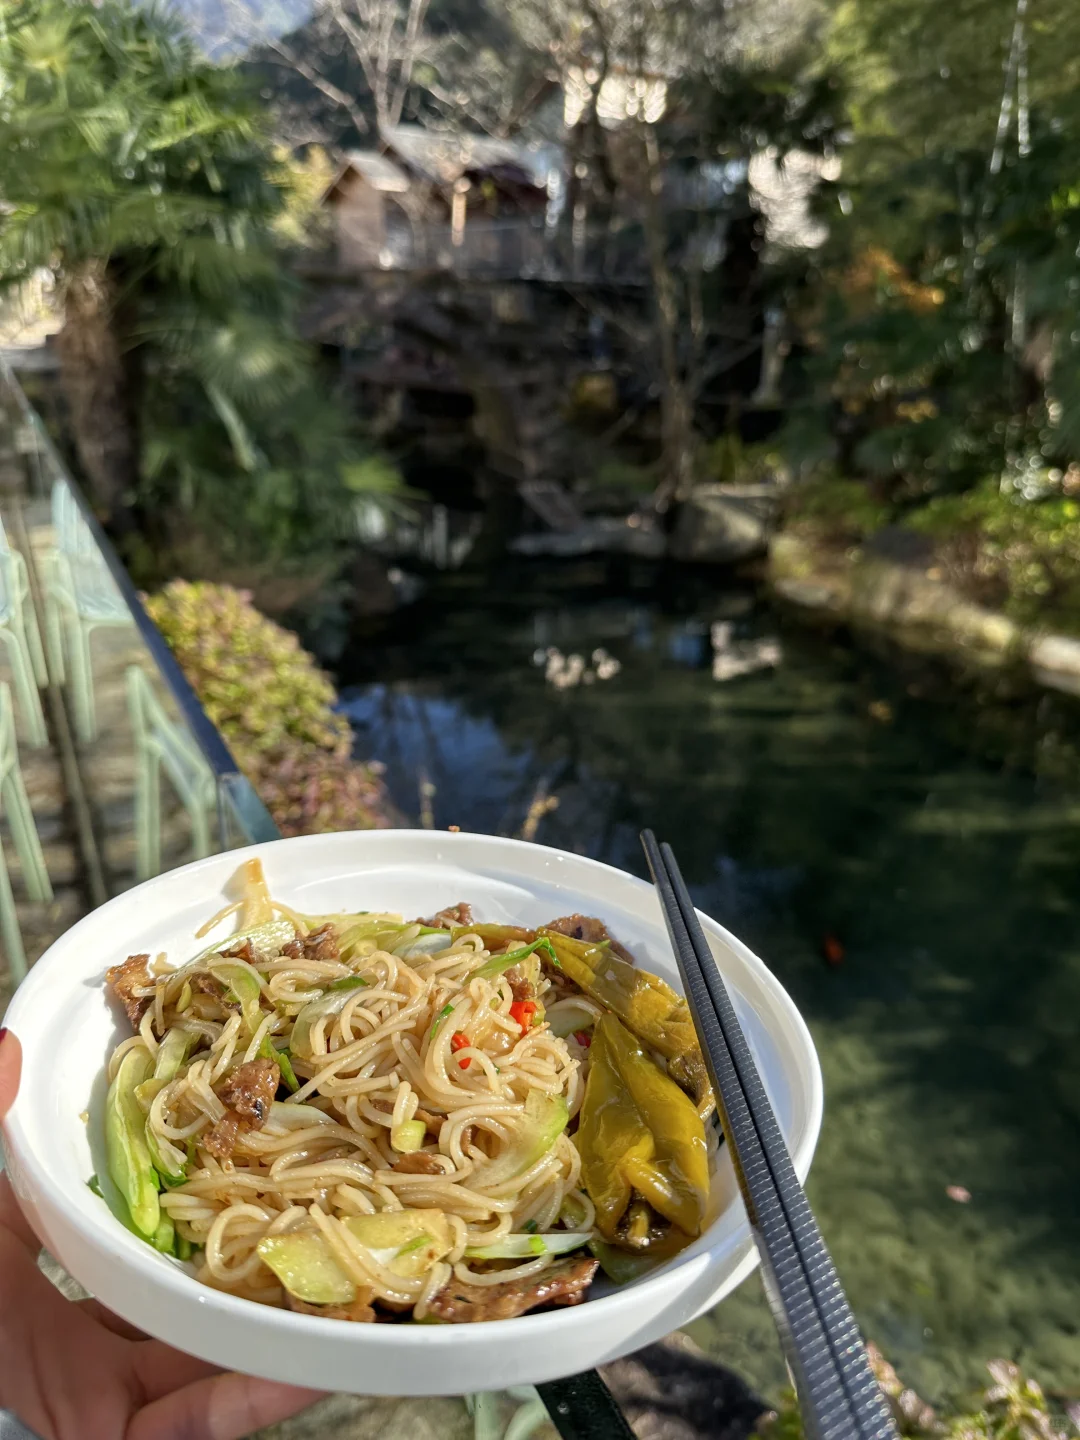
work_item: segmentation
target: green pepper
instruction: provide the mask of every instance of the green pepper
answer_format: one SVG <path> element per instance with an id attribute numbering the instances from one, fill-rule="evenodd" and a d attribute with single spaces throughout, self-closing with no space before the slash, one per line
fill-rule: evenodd
<path id="1" fill-rule="evenodd" d="M 703 1120 L 711 1113 L 714 1101 L 688 1003 L 658 977 L 618 957 L 607 946 L 593 945 L 551 932 L 543 932 L 549 939 L 563 971 L 584 993 L 615 1013 L 641 1041 L 667 1059 L 669 1075 L 696 1101 Z"/>
<path id="2" fill-rule="evenodd" d="M 128 1204 L 107 1172 L 103 1181 L 97 1174 L 93 1175 L 87 1183 L 91 1192 L 104 1201 L 111 1212 L 127 1230 L 136 1235 L 141 1239 L 145 1239 L 133 1224 Z"/>
<path id="3" fill-rule="evenodd" d="M 592 1239 L 588 1247 L 609 1279 L 618 1285 L 628 1284 L 639 1279 L 664 1261 L 647 1252 L 633 1254 L 598 1239 Z"/>
<path id="4" fill-rule="evenodd" d="M 106 1150 L 109 1174 L 127 1203 L 134 1226 L 145 1238 L 152 1239 L 156 1234 L 161 1217 L 158 1195 L 159 1184 L 146 1141 L 146 1119 L 135 1095 L 136 1087 L 149 1078 L 154 1062 L 146 1048 L 136 1047 L 125 1055 L 107 1094 L 105 1114 Z"/>
<path id="5" fill-rule="evenodd" d="M 619 1242 L 619 1227 L 631 1205 L 634 1191 L 645 1198 L 654 1210 L 689 1237 L 701 1232 L 709 1189 L 708 1159 L 703 1122 L 691 1100 L 658 1066 L 612 1013 L 598 1021 L 590 1051 L 590 1067 L 576 1141 L 582 1160 L 583 1183 L 597 1210 L 597 1226 L 606 1241 Z"/>

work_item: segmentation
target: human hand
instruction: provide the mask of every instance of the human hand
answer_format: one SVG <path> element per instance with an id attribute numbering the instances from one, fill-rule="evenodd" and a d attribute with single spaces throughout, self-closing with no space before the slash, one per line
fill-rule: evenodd
<path id="1" fill-rule="evenodd" d="M 255 1430 L 294 1414 L 318 1398 L 318 1392 L 229 1373 L 141 1334 L 92 1299 L 77 1303 L 67 1300 L 36 1266 L 41 1245 L 19 1208 L 6 1173 L 0 1177 L 0 1409 L 8 1409 L 44 1440 L 240 1440 Z M 22 1055 L 18 1037 L 6 1031 L 0 1033 L 0 1119 L 10 1109 L 18 1090 Z"/>

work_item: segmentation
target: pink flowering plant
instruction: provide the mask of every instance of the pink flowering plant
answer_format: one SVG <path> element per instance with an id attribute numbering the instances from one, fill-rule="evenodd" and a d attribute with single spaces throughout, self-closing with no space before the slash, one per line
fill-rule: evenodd
<path id="1" fill-rule="evenodd" d="M 174 580 L 146 601 L 147 610 L 174 653 L 207 714 L 227 742 L 239 766 L 262 797 L 284 836 L 389 825 L 389 806 L 378 763 L 362 763 L 351 758 L 352 736 L 348 721 L 333 709 L 337 698 L 332 682 L 293 634 L 266 618 L 253 606 L 248 593 L 224 584 Z"/>

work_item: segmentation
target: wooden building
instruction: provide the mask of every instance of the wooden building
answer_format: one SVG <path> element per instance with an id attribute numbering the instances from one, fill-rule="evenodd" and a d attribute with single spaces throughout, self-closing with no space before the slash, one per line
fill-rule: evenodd
<path id="1" fill-rule="evenodd" d="M 418 126 L 400 126 L 388 133 L 379 149 L 348 151 L 323 200 L 333 210 L 338 263 L 345 270 L 436 267 L 520 274 L 534 253 L 540 258 L 554 175 L 559 175 L 559 152 L 550 146 L 530 146 L 474 134 L 431 131 Z"/>

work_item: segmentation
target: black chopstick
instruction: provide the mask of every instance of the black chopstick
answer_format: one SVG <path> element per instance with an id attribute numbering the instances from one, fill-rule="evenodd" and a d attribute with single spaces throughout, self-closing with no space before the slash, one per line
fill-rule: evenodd
<path id="1" fill-rule="evenodd" d="M 873 1433 L 884 1403 L 869 1366 L 856 1322 L 802 1187 L 795 1174 L 786 1145 L 721 976 L 701 928 L 671 848 L 665 844 L 661 849 L 679 910 L 733 1060 L 781 1205 L 785 1212 L 836 1365 L 859 1424 L 859 1434 Z"/>
<path id="2" fill-rule="evenodd" d="M 651 831 L 644 831 L 642 841 L 658 893 L 716 1098 L 718 1110 L 761 1258 L 766 1289 L 799 1396 L 807 1430 L 819 1440 L 895 1440 L 896 1432 L 889 1409 L 874 1377 L 856 1323 L 798 1178 L 731 1000 L 701 928 L 670 846 L 659 847 Z"/>

